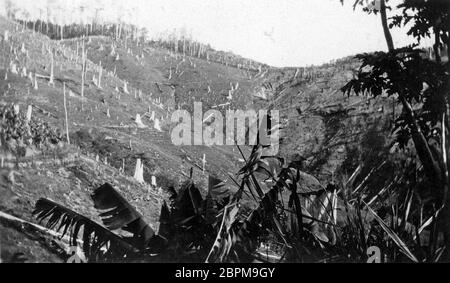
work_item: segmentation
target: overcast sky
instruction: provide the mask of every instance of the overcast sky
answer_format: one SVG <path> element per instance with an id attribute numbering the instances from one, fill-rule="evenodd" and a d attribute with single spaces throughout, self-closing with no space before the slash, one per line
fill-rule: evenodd
<path id="1" fill-rule="evenodd" d="M 327 62 L 331 60 L 358 53 L 380 50 L 387 50 L 379 16 L 365 14 L 360 10 L 353 11 L 351 5 L 354 0 L 347 0 L 343 7 L 338 0 L 139 0 L 13 0 L 14 4 L 26 7 L 37 16 L 39 9 L 49 2 L 54 6 L 60 6 L 64 12 L 54 18 L 58 21 L 70 21 L 82 18 L 88 19 L 96 7 L 103 7 L 102 17 L 109 19 L 114 19 L 121 16 L 125 20 L 148 28 L 152 35 L 184 29 L 197 40 L 209 44 L 216 49 L 228 51 L 277 67 L 290 66 L 302 66 Z M 395 46 L 402 46 L 412 42 L 402 30 L 394 30 L 393 34 Z M 87 8 L 84 16 L 80 16 L 77 7 L 83 3 Z"/>

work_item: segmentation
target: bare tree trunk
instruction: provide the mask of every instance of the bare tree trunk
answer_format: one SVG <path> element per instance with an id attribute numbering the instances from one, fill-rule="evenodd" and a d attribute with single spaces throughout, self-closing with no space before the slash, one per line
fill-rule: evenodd
<path id="1" fill-rule="evenodd" d="M 389 52 L 394 50 L 394 46 L 392 36 L 389 29 L 387 21 L 386 6 L 385 0 L 380 0 L 380 11 L 382 24 L 385 37 Z"/>
<path id="2" fill-rule="evenodd" d="M 104 68 L 102 68 L 102 64 L 100 60 L 99 67 L 99 71 L 98 84 L 98 88 L 102 89 L 100 88 L 102 88 L 101 85 L 102 69 Z"/>
<path id="3" fill-rule="evenodd" d="M 83 104 L 84 94 L 85 81 L 85 77 L 86 69 L 85 71 L 86 65 L 86 61 L 85 44 L 85 40 L 83 36 L 82 39 L 82 55 L 81 53 L 82 59 L 82 65 L 81 82 L 81 92 L 82 102 Z"/>
<path id="4" fill-rule="evenodd" d="M 52 48 L 50 47 L 51 59 L 50 75 L 50 79 L 49 84 L 54 85 L 54 57 Z"/>
<path id="5" fill-rule="evenodd" d="M 439 30 L 437 28 L 433 28 L 433 31 L 435 35 L 435 45 L 434 43 L 433 48 L 435 55 L 435 59 L 437 63 L 441 63 L 441 60 L 439 46 L 440 48 L 439 39 Z"/>
<path id="6" fill-rule="evenodd" d="M 447 262 L 450 262 L 450 196 L 449 192 L 450 188 L 450 175 L 449 154 L 448 150 L 449 146 L 447 144 L 449 143 L 448 139 L 450 136 L 449 130 L 447 126 L 450 126 L 450 101 L 447 101 L 446 108 L 446 113 L 443 114 L 441 125 L 442 144 L 443 168 L 444 172 L 443 176 L 444 190 L 444 208 L 443 212 L 444 230 L 444 238 L 446 251 L 445 252 L 445 258 Z M 439 64 L 441 61 L 439 50 L 439 34 L 437 29 L 434 29 L 435 33 L 435 43 L 434 47 L 436 55 L 436 60 Z M 450 38 L 443 44 L 447 46 L 447 51 L 450 44 Z M 450 65 L 447 64 L 447 70 L 450 71 Z"/>
<path id="7" fill-rule="evenodd" d="M 429 179 L 435 183 L 438 186 L 442 184 L 441 175 L 441 171 L 438 163 L 433 156 L 429 145 L 417 121 L 411 105 L 406 99 L 403 94 L 399 94 L 399 98 L 407 115 L 411 128 L 411 135 L 418 155 L 424 167 L 424 169 Z"/>
<path id="8" fill-rule="evenodd" d="M 66 136 L 67 142 L 70 146 L 69 130 L 68 123 L 69 123 L 68 118 L 67 109 L 66 98 L 66 94 L 65 81 L 63 84 L 63 88 L 64 104 L 65 120 Z"/>

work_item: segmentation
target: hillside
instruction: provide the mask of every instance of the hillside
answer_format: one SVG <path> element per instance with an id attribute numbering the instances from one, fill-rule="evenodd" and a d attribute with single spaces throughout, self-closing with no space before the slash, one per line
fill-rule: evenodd
<path id="1" fill-rule="evenodd" d="M 95 64 L 96 52 L 88 52 L 94 62 L 88 61 L 84 98 L 81 97 L 81 57 L 70 50 L 71 42 L 52 41 L 46 36 L 21 28 L 8 20 L 0 18 L 0 34 L 4 35 L 8 30 L 9 40 L 2 39 L 0 55 L 1 68 L 0 73 L 1 104 L 6 105 L 13 103 L 20 106 L 20 111 L 24 116 L 28 105 L 32 105 L 32 117 L 64 132 L 64 113 L 63 82 L 66 90 L 71 145 L 60 145 L 54 149 L 37 150 L 28 156 L 15 157 L 2 149 L 2 167 L 1 198 L 0 210 L 30 220 L 34 204 L 38 198 L 45 197 L 55 200 L 90 217 L 97 217 L 89 198 L 89 191 L 104 182 L 110 182 L 139 209 L 148 220 L 157 228 L 157 218 L 163 193 L 158 187 L 177 186 L 188 177 L 190 167 L 194 170 L 193 179 L 203 185 L 210 171 L 224 178 L 229 172 L 235 173 L 240 157 L 234 149 L 198 146 L 177 147 L 172 144 L 168 130 L 170 117 L 166 107 L 160 107 L 159 101 L 166 105 L 168 99 L 173 98 L 173 87 L 182 94 L 193 93 L 199 97 L 209 83 L 216 92 L 232 81 L 246 80 L 243 74 L 235 69 L 193 59 L 198 65 L 195 72 L 190 72 L 189 62 L 181 66 L 187 75 L 172 83 L 167 77 L 172 62 L 173 69 L 176 61 L 163 49 L 146 50 L 146 61 L 140 66 L 118 46 L 117 51 L 122 57 L 117 66 L 117 76 L 107 72 L 112 63 L 105 60 L 101 88 L 96 87 L 91 78 L 99 70 Z M 140 184 L 132 178 L 138 157 L 144 162 L 144 179 L 147 184 L 151 184 L 151 176 L 155 176 L 158 188 Z M 154 130 L 148 110 L 156 112 L 156 117 L 161 119 L 162 131 Z M 49 85 L 51 55 L 49 49 L 54 49 L 54 85 Z M 138 128 L 134 121 L 137 114 L 141 114 L 144 123 L 150 127 L 143 129 Z M 94 38 L 90 40 L 92 46 L 108 39 Z M 204 153 L 207 161 L 206 172 L 202 172 L 202 161 Z M 123 80 L 127 80 L 129 94 L 125 93 Z M 36 73 L 37 89 L 34 80 L 27 78 L 30 72 L 33 79 Z M 211 104 L 224 99 L 220 97 L 207 102 Z M 208 82 L 204 80 L 205 73 L 211 75 Z M 188 85 L 181 85 L 187 81 L 200 83 Z M 20 76 L 25 67 L 26 76 Z M 12 69 L 21 70 L 17 74 Z M 1 237 L 9 237 L 4 232 Z M 143 93 L 138 96 L 137 89 Z M 216 68 L 216 72 L 209 71 Z"/>
<path id="2" fill-rule="evenodd" d="M 362 96 L 344 96 L 340 90 L 353 76 L 359 66 L 358 61 L 348 58 L 322 66 L 307 68 L 274 70 L 268 74 L 260 93 L 264 93 L 268 97 L 266 101 L 259 101 L 257 104 L 279 110 L 283 127 L 281 139 L 280 155 L 291 160 L 303 160 L 306 168 L 324 182 L 339 182 L 339 176 L 343 174 L 351 174 L 359 164 L 366 162 L 376 162 L 372 158 L 380 160 L 391 141 L 387 138 L 392 126 L 393 111 L 400 111 L 393 101 L 384 97 L 373 99 Z"/>
<path id="3" fill-rule="evenodd" d="M 373 143 L 375 138 L 381 153 L 389 142 L 382 133 L 389 131 L 392 103 L 386 99 L 369 100 L 363 97 L 345 97 L 339 90 L 351 77 L 358 64 L 350 58 L 317 67 L 277 69 L 266 66 L 259 69 L 242 68 L 236 64 L 183 55 L 153 43 L 127 43 L 102 36 L 92 36 L 87 39 L 87 71 L 83 97 L 81 97 L 81 39 L 52 40 L 44 35 L 28 30 L 4 18 L 0 18 L 0 35 L 9 34 L 8 39 L 2 37 L 0 55 L 0 101 L 2 105 L 19 105 L 21 115 L 25 116 L 27 106 L 32 105 L 32 117 L 60 131 L 65 141 L 65 120 L 63 86 L 66 90 L 68 125 L 71 145 L 61 142 L 54 146 L 45 147 L 34 145 L 25 147 L 25 154 L 19 154 L 22 144 L 2 145 L 2 161 L 0 191 L 0 211 L 34 222 L 31 214 L 35 202 L 42 197 L 49 198 L 97 221 L 99 219 L 88 194 L 102 183 L 109 182 L 144 215 L 157 230 L 160 205 L 169 186 L 176 187 L 188 177 L 192 167 L 194 181 L 205 188 L 208 174 L 213 174 L 225 180 L 229 189 L 236 189 L 228 175 L 235 176 L 243 160 L 236 148 L 229 146 L 174 146 L 170 137 L 170 112 L 180 108 L 192 111 L 193 102 L 202 101 L 204 109 L 279 109 L 283 127 L 280 155 L 289 160 L 304 160 L 307 171 L 314 173 L 322 183 L 337 182 L 340 176 L 351 173 L 359 163 L 368 160 L 375 162 Z M 29 261 L 59 261 L 62 257 L 46 250 L 53 240 L 46 239 L 30 244 L 30 235 L 18 233 L 10 223 L 2 221 L 2 254 L 7 258 L 20 251 Z M 137 158 L 143 160 L 145 185 L 133 179 Z M 54 50 L 54 84 L 49 83 L 52 57 L 49 50 Z M 154 122 L 150 118 L 152 111 L 161 122 L 161 131 L 154 128 Z M 135 119 L 139 113 L 146 128 L 137 127 Z M 152 175 L 156 177 L 157 187 L 151 185 Z M 18 241 L 24 241 L 29 248 L 23 249 Z M 203 154 L 206 160 L 205 173 L 202 169 Z M 98 81 L 100 69 L 102 74 L 100 87 Z M 229 93 L 237 84 L 230 100 Z M 248 155 L 250 148 L 244 148 L 244 153 Z"/>

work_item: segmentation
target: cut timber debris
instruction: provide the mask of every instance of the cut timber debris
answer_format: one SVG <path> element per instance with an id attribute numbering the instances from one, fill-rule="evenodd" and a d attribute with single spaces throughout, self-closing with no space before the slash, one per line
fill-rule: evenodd
<path id="1" fill-rule="evenodd" d="M 124 93 L 129 94 L 128 87 L 127 88 L 127 83 L 128 82 L 124 81 L 124 85 L 123 90 L 124 88 Z"/>
<path id="2" fill-rule="evenodd" d="M 38 87 L 37 76 L 35 73 L 34 80 L 34 90 L 38 90 Z"/>
<path id="3" fill-rule="evenodd" d="M 141 159 L 137 159 L 136 167 L 135 169 L 134 178 L 140 183 L 145 183 L 143 176 L 143 165 L 141 161 Z"/>
<path id="4" fill-rule="evenodd" d="M 161 126 L 160 124 L 160 120 L 156 118 L 155 117 L 154 124 L 154 129 L 160 132 L 162 132 Z"/>
<path id="5" fill-rule="evenodd" d="M 137 114 L 136 117 L 135 122 L 139 128 L 146 128 L 146 125 L 144 125 L 141 119 L 141 118 L 140 114 Z"/>
<path id="6" fill-rule="evenodd" d="M 32 107 L 30 104 L 27 109 L 26 120 L 28 122 L 32 121 L 31 120 L 32 112 Z"/>

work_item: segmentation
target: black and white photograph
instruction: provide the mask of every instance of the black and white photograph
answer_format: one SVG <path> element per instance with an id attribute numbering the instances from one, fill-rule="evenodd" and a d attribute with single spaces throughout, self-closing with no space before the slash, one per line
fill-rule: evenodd
<path id="1" fill-rule="evenodd" d="M 92 263 L 163 264 L 174 269 L 163 273 L 163 278 L 203 280 L 233 278 L 265 279 L 280 276 L 280 266 L 305 263 L 326 264 L 450 263 L 450 68 L 448 50 L 450 43 L 450 0 L 5 0 L 0 0 L 0 263 Z M 190 268 L 191 263 L 203 268 Z"/>

